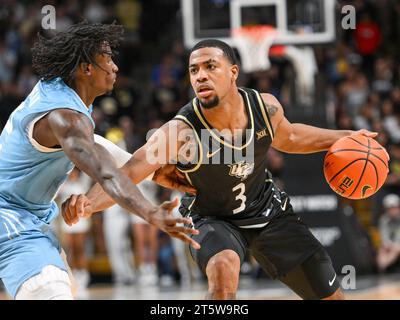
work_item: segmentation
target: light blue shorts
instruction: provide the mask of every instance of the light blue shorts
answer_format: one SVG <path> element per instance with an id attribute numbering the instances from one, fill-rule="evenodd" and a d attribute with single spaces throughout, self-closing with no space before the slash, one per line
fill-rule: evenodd
<path id="1" fill-rule="evenodd" d="M 63 270 L 67 271 L 66 267 L 60 255 L 61 247 L 55 235 L 50 230 L 45 233 L 38 230 L 33 230 L 29 231 L 24 231 L 18 236 L 10 240 L 4 241 L 0 243 L 0 276 L 8 293 L 15 298 L 19 288 L 26 280 L 37 274 L 39 274 L 46 265 L 53 265 Z"/>

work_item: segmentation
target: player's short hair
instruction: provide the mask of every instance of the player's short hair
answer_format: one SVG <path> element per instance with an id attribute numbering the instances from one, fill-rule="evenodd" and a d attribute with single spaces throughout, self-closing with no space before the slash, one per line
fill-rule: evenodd
<path id="1" fill-rule="evenodd" d="M 206 48 L 211 47 L 218 48 L 223 51 L 223 53 L 232 65 L 237 64 L 237 59 L 234 51 L 233 48 L 226 43 L 220 40 L 214 39 L 206 39 L 199 42 L 190 50 L 190 54 L 194 51 L 202 48 Z"/>
<path id="2" fill-rule="evenodd" d="M 35 43 L 32 49 L 32 61 L 33 69 L 42 80 L 47 81 L 60 76 L 69 86 L 74 78 L 75 72 L 80 63 L 87 63 L 96 65 L 95 57 L 99 54 L 110 53 L 105 51 L 105 46 L 109 45 L 112 51 L 111 53 L 115 55 L 115 51 L 122 39 L 123 27 L 114 23 L 110 24 L 101 24 L 97 23 L 93 24 L 83 21 L 70 27 L 64 32 L 57 32 L 52 38 L 46 38 L 38 33 L 38 39 Z"/>

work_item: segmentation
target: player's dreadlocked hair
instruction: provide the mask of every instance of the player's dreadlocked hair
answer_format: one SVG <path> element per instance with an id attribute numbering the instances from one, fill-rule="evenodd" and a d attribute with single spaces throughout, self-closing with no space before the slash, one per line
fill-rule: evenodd
<path id="1" fill-rule="evenodd" d="M 35 43 L 32 49 L 32 58 L 33 68 L 40 78 L 46 81 L 60 76 L 66 84 L 71 85 L 71 82 L 74 78 L 74 73 L 80 63 L 88 63 L 96 65 L 95 56 L 98 54 L 106 53 L 104 46 L 109 45 L 113 53 L 122 39 L 123 27 L 114 23 L 112 24 L 93 24 L 83 21 L 83 22 L 73 25 L 64 32 L 59 32 L 53 37 L 48 39 L 38 34 L 38 39 Z"/>

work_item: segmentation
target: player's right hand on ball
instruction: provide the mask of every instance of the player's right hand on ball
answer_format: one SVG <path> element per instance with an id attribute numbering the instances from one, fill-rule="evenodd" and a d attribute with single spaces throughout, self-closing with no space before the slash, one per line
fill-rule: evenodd
<path id="1" fill-rule="evenodd" d="M 82 194 L 80 195 L 71 195 L 67 200 L 63 202 L 61 210 L 62 210 L 62 216 L 65 222 L 70 226 L 78 222 L 80 218 L 89 218 L 93 213 L 90 200 L 84 195 Z"/>
<path id="2" fill-rule="evenodd" d="M 364 129 L 360 129 L 360 130 L 355 131 L 350 135 L 361 135 L 371 138 L 376 138 L 378 136 L 378 132 L 372 132 L 368 130 Z"/>
<path id="3" fill-rule="evenodd" d="M 183 224 L 192 225 L 192 219 L 183 217 L 174 217 L 170 212 L 177 206 L 179 202 L 177 198 L 172 201 L 166 201 L 159 206 L 157 211 L 156 211 L 149 216 L 148 222 L 153 225 L 157 227 L 171 236 L 179 239 L 191 245 L 195 249 L 200 249 L 200 245 L 194 240 L 187 235 L 195 235 L 199 234 L 199 231 L 195 229 L 183 226 L 182 226 L 176 224 Z"/>

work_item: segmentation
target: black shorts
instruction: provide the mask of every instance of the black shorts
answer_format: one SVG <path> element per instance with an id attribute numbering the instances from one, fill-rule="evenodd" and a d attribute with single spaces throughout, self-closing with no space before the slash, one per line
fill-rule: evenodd
<path id="1" fill-rule="evenodd" d="M 192 237 L 201 245 L 201 250 L 190 249 L 191 255 L 204 273 L 209 259 L 217 253 L 227 249 L 235 251 L 239 256 L 242 264 L 248 249 L 262 268 L 271 278 L 280 280 L 288 286 L 303 299 L 320 299 L 330 296 L 340 287 L 329 256 L 318 240 L 314 237 L 298 215 L 294 213 L 291 208 L 287 211 L 272 219 L 265 227 L 252 229 L 243 229 L 223 220 L 209 217 L 201 218 L 194 223 L 195 228 L 199 230 L 200 234 Z"/>

